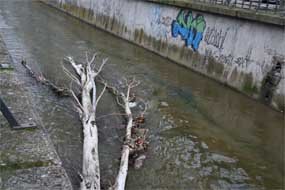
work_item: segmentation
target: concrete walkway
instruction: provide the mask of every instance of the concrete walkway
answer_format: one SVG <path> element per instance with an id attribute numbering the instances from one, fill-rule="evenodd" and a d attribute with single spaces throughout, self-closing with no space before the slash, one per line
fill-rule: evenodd
<path id="1" fill-rule="evenodd" d="M 68 177 L 54 148 L 47 134 L 44 129 L 39 118 L 33 110 L 29 94 L 26 90 L 24 81 L 19 80 L 19 74 L 16 70 L 10 69 L 0 69 L 0 96 L 15 115 L 15 116 L 19 121 L 21 123 L 32 121 L 38 124 L 36 129 L 12 130 L 5 118 L 0 113 L 0 190 L 51 190 L 72 189 L 72 187 Z M 11 59 L 0 36 L 0 64 L 9 64 L 13 66 Z"/>

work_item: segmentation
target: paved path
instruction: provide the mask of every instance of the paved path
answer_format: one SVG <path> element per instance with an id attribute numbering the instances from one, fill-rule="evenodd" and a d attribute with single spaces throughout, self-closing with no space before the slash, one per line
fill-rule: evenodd
<path id="1" fill-rule="evenodd" d="M 25 88 L 26 83 L 20 80 L 19 73 L 15 70 L 6 70 L 0 69 L 0 96 L 15 115 L 20 123 L 32 121 L 38 124 L 38 129 L 12 130 L 5 118 L 0 113 L 0 190 L 51 190 L 72 189 L 71 184 L 67 175 L 61 164 L 61 162 L 47 134 L 44 129 L 38 116 L 34 111 L 29 94 Z M 13 65 L 10 57 L 0 36 L 0 64 L 3 63 Z"/>

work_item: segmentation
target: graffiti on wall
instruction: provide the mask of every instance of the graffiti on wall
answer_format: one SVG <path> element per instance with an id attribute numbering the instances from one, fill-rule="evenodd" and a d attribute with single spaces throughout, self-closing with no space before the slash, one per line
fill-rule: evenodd
<path id="1" fill-rule="evenodd" d="M 107 1 L 103 1 L 102 5 L 102 9 L 100 10 L 103 10 L 103 14 L 106 15 L 110 15 L 112 10 L 111 4 Z"/>
<path id="2" fill-rule="evenodd" d="M 203 38 L 203 34 L 206 27 L 206 22 L 203 15 L 197 14 L 195 18 L 190 10 L 181 10 L 178 15 L 176 20 L 173 21 L 172 26 L 172 36 L 176 38 L 179 34 L 184 41 L 185 39 L 185 43 L 188 48 L 190 45 L 195 52 L 198 48 L 200 43 Z"/>
<path id="3" fill-rule="evenodd" d="M 170 30 L 171 22 L 172 24 L 172 19 L 168 16 L 163 16 L 163 12 L 160 6 L 155 6 L 151 9 L 150 20 L 150 25 L 153 31 L 153 35 L 157 37 L 159 39 L 167 39 L 170 35 L 171 31 Z"/>
<path id="4" fill-rule="evenodd" d="M 205 41 L 208 45 L 212 45 L 217 48 L 221 50 L 223 49 L 223 45 L 225 41 L 229 28 L 227 28 L 224 32 L 221 28 L 220 30 L 215 28 L 216 27 L 209 28 L 211 27 L 207 27 L 207 30 L 205 36 Z"/>
<path id="5" fill-rule="evenodd" d="M 219 52 L 215 51 L 214 51 L 210 48 L 206 48 L 205 51 L 205 57 L 203 63 L 207 63 L 209 59 L 210 58 L 214 58 L 217 62 L 222 63 L 226 66 L 233 67 L 231 66 L 236 66 L 241 69 L 245 69 L 249 67 L 249 66 L 253 61 L 251 57 L 252 57 L 252 52 L 253 48 L 251 46 L 247 51 L 245 56 L 239 57 L 234 57 L 234 55 L 232 54 L 225 55 L 223 54 L 215 54 Z"/>

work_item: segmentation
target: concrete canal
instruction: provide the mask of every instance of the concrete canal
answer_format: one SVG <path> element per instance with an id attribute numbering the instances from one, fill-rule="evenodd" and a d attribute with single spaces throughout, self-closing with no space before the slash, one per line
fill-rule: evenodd
<path id="1" fill-rule="evenodd" d="M 83 60 L 85 51 L 100 52 L 99 59 L 109 57 L 109 61 L 103 73 L 110 81 L 127 76 L 136 76 L 142 83 L 138 90 L 139 95 L 149 103 L 150 107 L 147 113 L 147 126 L 150 130 L 149 137 L 150 143 L 145 164 L 143 168 L 139 170 L 130 169 L 127 184 L 127 189 L 194 189 L 282 189 L 283 153 L 284 115 L 266 106 L 211 80 L 206 78 L 152 53 L 84 23 L 44 4 L 34 1 L 0 1 L 0 33 L 13 59 L 13 66 L 24 75 L 27 74 L 20 63 L 23 57 L 35 71 L 43 73 L 47 78 L 58 84 L 69 85 L 68 79 L 63 73 L 60 64 L 65 56 L 72 55 L 78 60 Z M 82 139 L 79 119 L 76 112 L 72 109 L 71 98 L 58 98 L 48 89 L 30 80 L 27 88 L 32 94 L 31 99 L 59 155 L 75 189 L 79 186 L 79 178 L 76 173 L 81 170 Z M 114 179 L 120 153 L 120 147 L 124 130 L 120 127 L 122 118 L 111 116 L 99 120 L 99 147 L 103 184 L 106 188 Z M 115 102 L 110 94 L 106 94 L 98 109 L 101 116 L 119 112 Z"/>

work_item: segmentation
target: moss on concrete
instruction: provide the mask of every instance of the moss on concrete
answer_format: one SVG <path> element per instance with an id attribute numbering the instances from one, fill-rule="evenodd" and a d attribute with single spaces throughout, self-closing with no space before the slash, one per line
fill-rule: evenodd
<path id="1" fill-rule="evenodd" d="M 206 58 L 208 59 L 208 63 L 206 67 L 208 75 L 209 74 L 214 75 L 218 78 L 221 78 L 222 75 L 224 70 L 224 65 L 221 63 L 217 62 L 215 58 L 211 57 Z"/>
<path id="2" fill-rule="evenodd" d="M 229 83 L 232 83 L 237 80 L 238 74 L 237 68 L 235 67 L 231 74 L 229 81 Z"/>
<path id="3" fill-rule="evenodd" d="M 0 165 L 0 171 L 4 172 L 5 171 L 15 170 L 22 169 L 26 169 L 36 167 L 46 167 L 53 164 L 53 162 L 52 161 L 48 162 L 49 161 L 45 161 L 37 160 L 39 161 L 29 162 L 10 162 L 4 164 L 6 165 Z"/>
<path id="4" fill-rule="evenodd" d="M 254 86 L 252 73 L 248 73 L 250 74 L 244 74 L 243 80 L 242 91 L 252 96 L 253 95 L 258 93 L 258 88 L 256 86 L 255 84 Z"/>

